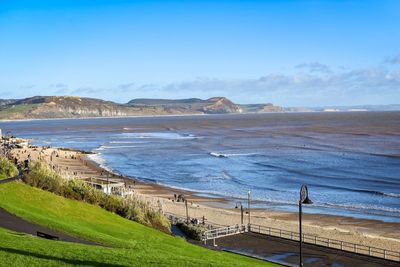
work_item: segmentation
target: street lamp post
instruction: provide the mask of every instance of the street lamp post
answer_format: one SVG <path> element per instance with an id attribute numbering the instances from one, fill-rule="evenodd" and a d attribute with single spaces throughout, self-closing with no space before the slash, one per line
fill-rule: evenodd
<path id="1" fill-rule="evenodd" d="M 236 203 L 235 209 L 236 207 L 236 210 L 239 206 L 237 205 L 240 204 L 241 214 L 241 224 L 242 226 L 244 222 L 243 213 L 243 206 L 241 202 L 239 201 L 237 202 Z"/>
<path id="2" fill-rule="evenodd" d="M 313 203 L 309 197 L 308 196 L 308 189 L 306 185 L 302 185 L 300 190 L 299 209 L 299 243 L 300 247 L 299 254 L 299 266 L 302 267 L 303 265 L 302 245 L 303 236 L 302 233 L 302 204 L 311 204 Z"/>
<path id="3" fill-rule="evenodd" d="M 250 229 L 250 216 L 251 218 L 250 211 L 250 196 L 251 192 L 249 189 L 248 194 L 248 226 Z"/>
<path id="4" fill-rule="evenodd" d="M 188 207 L 187 200 L 185 197 L 185 201 L 186 213 L 186 220 L 187 224 L 189 224 L 189 220 Z"/>

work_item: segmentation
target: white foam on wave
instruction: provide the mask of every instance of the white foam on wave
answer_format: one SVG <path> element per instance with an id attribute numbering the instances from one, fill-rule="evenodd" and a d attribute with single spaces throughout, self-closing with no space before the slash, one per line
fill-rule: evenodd
<path id="1" fill-rule="evenodd" d="M 174 139 L 178 140 L 183 139 L 181 140 L 189 139 L 193 139 L 197 138 L 197 137 L 191 134 L 189 134 L 185 135 L 176 133 L 160 132 L 139 133 L 138 133 L 134 132 L 136 133 L 122 133 L 119 135 L 123 138 L 129 138 L 148 139 Z"/>
<path id="2" fill-rule="evenodd" d="M 106 164 L 106 160 L 102 157 L 101 158 L 101 153 L 94 153 L 96 154 L 91 154 L 87 156 L 89 159 L 96 163 L 101 167 L 105 169 L 107 169 L 106 165 L 104 164 Z"/>
<path id="3" fill-rule="evenodd" d="M 222 158 L 236 157 L 247 156 L 260 155 L 257 153 L 225 153 L 213 152 L 208 153 L 212 156 Z"/>
<path id="4" fill-rule="evenodd" d="M 95 149 L 94 151 L 102 151 L 112 149 L 131 148 L 135 148 L 138 147 L 133 145 L 129 145 L 113 146 L 101 145 L 100 147 Z"/>
<path id="5" fill-rule="evenodd" d="M 228 157 L 224 154 L 215 152 L 213 152 L 208 153 L 212 156 L 220 158 L 225 158 Z"/>
<path id="6" fill-rule="evenodd" d="M 103 154 L 99 153 L 94 153 L 96 154 L 92 154 L 88 155 L 88 159 L 94 162 L 99 165 L 99 167 L 113 174 L 119 175 L 117 174 L 119 173 L 115 171 L 111 168 L 107 166 L 107 162 L 101 155 Z"/>
<path id="7" fill-rule="evenodd" d="M 113 144 L 140 144 L 143 142 L 127 141 L 111 141 L 108 143 Z"/>
<path id="8" fill-rule="evenodd" d="M 101 145 L 101 146 L 95 149 L 94 151 L 101 151 L 106 149 L 107 147 L 108 146 Z"/>
<path id="9" fill-rule="evenodd" d="M 395 198 L 400 198 L 400 194 L 392 193 L 382 193 L 382 195 Z"/>

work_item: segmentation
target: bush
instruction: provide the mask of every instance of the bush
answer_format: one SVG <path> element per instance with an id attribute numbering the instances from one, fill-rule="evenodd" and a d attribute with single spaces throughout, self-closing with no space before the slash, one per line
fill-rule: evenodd
<path id="1" fill-rule="evenodd" d="M 200 241 L 202 240 L 202 236 L 204 232 L 208 230 L 204 225 L 200 224 L 197 225 L 190 223 L 189 224 L 185 222 L 179 222 L 175 225 L 184 232 L 189 238 Z"/>
<path id="2" fill-rule="evenodd" d="M 6 158 L 2 156 L 0 156 L 0 179 L 3 179 L 17 176 L 18 174 L 18 170 L 14 164 Z"/>
<path id="3" fill-rule="evenodd" d="M 152 227 L 160 230 L 164 232 L 170 232 L 171 226 L 171 224 L 169 220 L 160 212 L 154 212 L 154 210 L 151 214 L 147 214 L 150 219 L 150 223 Z"/>
<path id="4" fill-rule="evenodd" d="M 53 171 L 46 165 L 42 163 L 38 162 L 32 166 L 30 166 L 29 173 L 25 175 L 24 180 L 27 183 L 35 187 L 55 193 L 61 195 L 64 189 L 64 179 Z"/>
<path id="5" fill-rule="evenodd" d="M 85 202 L 99 206 L 106 210 L 117 214 L 128 219 L 160 230 L 169 234 L 171 226 L 169 220 L 160 212 L 151 207 L 144 202 L 134 197 L 127 199 L 114 195 L 109 195 L 100 190 L 98 190 L 81 180 L 77 179 L 67 180 L 62 177 L 55 172 L 46 164 L 39 162 L 30 166 L 30 171 L 24 176 L 24 182 L 30 185 L 44 190 L 49 191 L 67 198 Z"/>

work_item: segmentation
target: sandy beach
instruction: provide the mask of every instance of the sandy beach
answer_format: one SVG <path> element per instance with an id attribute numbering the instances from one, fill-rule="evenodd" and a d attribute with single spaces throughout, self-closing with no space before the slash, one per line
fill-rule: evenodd
<path id="1" fill-rule="evenodd" d="M 197 196 L 194 192 L 179 190 L 155 184 L 145 183 L 133 177 L 123 177 L 109 172 L 90 160 L 87 153 L 80 151 L 38 147 L 32 148 L 13 149 L 10 154 L 20 162 L 29 158 L 33 163 L 40 160 L 45 162 L 66 179 L 79 178 L 104 178 L 108 175 L 110 180 L 121 181 L 133 187 L 134 193 L 152 203 L 161 202 L 163 211 L 185 217 L 186 212 L 184 203 L 174 201 L 174 195 L 184 195 L 188 201 L 189 216 L 197 218 L 205 217 L 208 222 L 223 225 L 232 225 L 240 223 L 240 209 L 235 209 L 231 199 L 216 199 Z M 400 225 L 396 223 L 389 223 L 380 221 L 319 214 L 304 214 L 303 221 L 303 231 L 308 234 L 344 241 L 395 251 L 400 251 Z M 251 209 L 251 223 L 296 232 L 298 231 L 298 213 L 293 213 Z M 245 213 L 244 223 L 248 223 L 248 217 Z M 247 202 L 242 200 L 243 206 L 247 206 Z"/>

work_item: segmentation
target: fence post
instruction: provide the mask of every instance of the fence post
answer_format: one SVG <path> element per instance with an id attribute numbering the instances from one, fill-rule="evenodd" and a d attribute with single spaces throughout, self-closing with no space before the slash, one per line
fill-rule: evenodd
<path id="1" fill-rule="evenodd" d="M 385 249 L 384 251 L 384 259 L 386 259 L 386 253 L 387 253 Z M 399 257 L 399 259 L 400 259 L 400 258 Z"/>
<path id="2" fill-rule="evenodd" d="M 371 247 L 369 247 L 369 256 L 371 256 Z"/>
<path id="3" fill-rule="evenodd" d="M 315 246 L 317 243 L 317 236 L 314 236 Z"/>
<path id="4" fill-rule="evenodd" d="M 259 228 L 259 233 L 261 233 L 260 228 L 260 224 L 258 228 Z"/>
<path id="5" fill-rule="evenodd" d="M 330 246 L 330 239 L 328 237 L 328 249 Z"/>
<path id="6" fill-rule="evenodd" d="M 343 242 L 342 240 L 340 246 L 341 250 L 343 250 Z"/>
<path id="7" fill-rule="evenodd" d="M 356 254 L 357 252 L 357 244 L 354 244 L 354 248 Z"/>
<path id="8" fill-rule="evenodd" d="M 279 229 L 279 235 L 281 238 L 281 229 Z"/>

